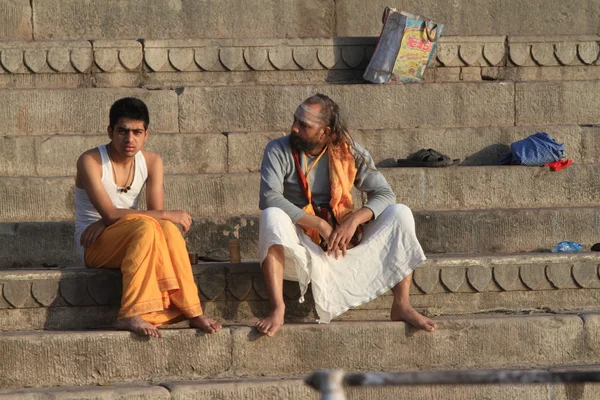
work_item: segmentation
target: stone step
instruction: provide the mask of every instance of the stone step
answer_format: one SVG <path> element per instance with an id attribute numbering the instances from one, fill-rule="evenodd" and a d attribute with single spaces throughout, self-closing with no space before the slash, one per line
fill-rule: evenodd
<path id="1" fill-rule="evenodd" d="M 509 166 L 477 167 L 455 167 L 443 169 L 398 168 L 382 170 L 400 201 L 410 206 L 414 211 L 454 209 L 476 209 L 495 208 L 505 205 L 520 207 L 577 206 L 594 205 L 597 191 L 594 178 L 600 167 L 593 165 L 571 166 L 559 174 L 551 172 L 548 168 Z M 259 173 L 235 173 L 233 174 L 169 175 L 165 176 L 166 205 L 167 209 L 184 209 L 197 218 L 219 218 L 246 215 L 259 215 L 258 202 Z M 73 220 L 73 178 L 53 177 L 39 178 L 21 177 L 17 178 L 0 178 L 0 198 L 5 199 L 0 207 L 3 222 L 33 222 Z M 357 206 L 362 202 L 356 193 Z M 474 181 L 473 176 L 479 174 L 479 180 Z"/>
<path id="2" fill-rule="evenodd" d="M 370 151 L 378 167 L 392 166 L 392 161 L 405 157 L 422 148 L 433 148 L 452 157 L 461 159 L 461 166 L 486 165 L 495 165 L 502 155 L 510 149 L 510 144 L 538 131 L 547 132 L 560 143 L 565 143 L 566 155 L 578 164 L 598 164 L 600 159 L 600 127 L 569 125 L 550 126 L 407 129 L 391 130 L 355 130 L 351 132 L 355 140 Z M 287 134 L 282 132 L 209 133 L 151 133 L 145 146 L 148 150 L 157 152 L 163 157 L 166 174 L 193 174 L 259 171 L 264 149 L 268 141 Z M 0 137 L 0 152 L 5 155 L 0 160 L 0 176 L 75 176 L 77 157 L 86 150 L 108 142 L 105 134 L 72 135 L 10 136 Z"/>
<path id="3" fill-rule="evenodd" d="M 593 106 L 600 95 L 600 90 L 594 90 L 600 85 L 600 81 L 565 81 L 561 82 L 535 82 L 517 83 L 495 82 L 406 85 L 333 85 L 291 86 L 223 87 L 187 87 L 180 96 L 180 132 L 282 130 L 289 130 L 290 116 L 298 103 L 311 93 L 321 92 L 330 96 L 338 102 L 346 117 L 350 129 L 430 128 L 436 127 L 530 126 L 544 124 L 595 124 L 600 117 L 600 111 Z"/>
<path id="4" fill-rule="evenodd" d="M 284 400 L 320 400 L 319 393 L 304 383 L 304 377 L 292 378 L 233 379 L 213 381 L 177 381 L 164 383 L 159 386 L 125 385 L 105 386 L 101 387 L 87 386 L 29 389 L 0 389 L 0 400 L 45 400 L 49 394 L 54 399 L 105 400 L 128 399 L 133 398 L 141 400 L 151 399 L 192 400 L 224 400 L 228 399 L 247 400 L 279 399 Z M 595 400 L 600 385 L 592 383 L 568 384 L 553 383 L 520 385 L 513 384 L 495 385 L 434 385 L 403 387 L 351 387 L 344 389 L 348 400 L 372 399 L 393 400 L 400 398 L 404 400 L 459 400 L 481 398 L 492 400 L 517 399 L 524 398 L 532 400 L 565 400 L 577 392 L 579 400 Z M 565 370 L 586 370 L 590 367 L 572 367 Z"/>
<path id="5" fill-rule="evenodd" d="M 45 400 L 49 399 L 58 400 L 125 400 L 129 399 L 142 400 L 169 400 L 174 399 L 167 388 L 157 385 L 126 384 L 122 385 L 92 386 L 52 387 L 37 388 L 0 389 L 0 400 Z M 185 387 L 179 390 L 184 390 L 188 388 Z"/>
<path id="6" fill-rule="evenodd" d="M 580 394 L 582 400 L 591 400 L 596 398 L 598 389 L 600 385 L 591 383 L 584 384 L 566 385 L 562 384 L 534 385 L 436 385 L 401 387 L 353 387 L 344 389 L 348 400 L 374 399 L 387 400 L 435 400 L 439 399 L 450 400 L 479 399 L 495 400 L 514 399 L 547 400 L 563 400 L 575 393 Z M 290 399 L 305 399 L 317 400 L 321 398 L 317 392 L 305 384 L 303 379 L 272 379 L 267 378 L 258 380 L 249 379 L 219 382 L 177 382 L 167 384 L 173 399 L 228 399 L 255 400 L 268 398 L 285 400 Z M 566 368 L 569 370 L 578 368 Z"/>
<path id="7" fill-rule="evenodd" d="M 130 40 L 10 41 L 0 42 L 0 64 L 4 69 L 0 76 L 0 88 L 168 87 L 279 84 L 363 83 L 362 74 L 372 55 L 378 38 L 373 37 L 296 38 L 277 39 L 269 38 L 238 39 Z M 521 81 L 544 80 L 600 80 L 598 60 L 600 36 L 570 36 L 441 36 L 438 49 L 423 77 L 423 82 L 450 82 L 492 80 Z"/>
<path id="8" fill-rule="evenodd" d="M 459 315 L 489 313 L 510 314 L 549 312 L 600 311 L 600 277 L 599 273 L 600 255 L 595 253 L 567 254 L 430 256 L 415 272 L 411 293 L 411 303 L 420 311 L 429 316 Z M 47 268 L 43 270 L 0 270 L 0 331 L 96 329 L 112 327 L 118 311 L 121 292 L 121 276 L 118 271 L 77 268 Z M 258 262 L 246 262 L 241 264 L 217 263 L 203 263 L 193 266 L 194 273 L 205 313 L 228 323 L 252 324 L 268 312 L 268 296 Z M 300 293 L 298 284 L 290 281 L 284 284 L 288 323 L 313 322 L 317 319 L 310 289 L 304 303 L 298 303 Z M 388 320 L 393 296 L 388 292 L 374 300 L 341 315 L 338 320 Z"/>
<path id="9" fill-rule="evenodd" d="M 413 211 L 472 210 L 506 207 L 518 208 L 595 206 L 600 192 L 600 183 L 597 178 L 600 173 L 600 165 L 574 165 L 563 171 L 553 172 L 546 167 L 506 166 L 490 166 L 435 168 L 385 168 L 381 170 L 397 197 L 398 202 L 408 205 Z M 196 218 L 226 218 L 244 215 L 249 216 L 259 215 L 258 196 L 260 181 L 260 173 L 227 173 L 229 174 L 165 175 L 165 208 L 170 209 L 184 209 Z M 73 177 L 12 177 L 0 178 L 0 222 L 27 222 L 74 221 Z M 360 207 L 367 200 L 355 190 L 354 195 L 356 207 Z M 143 202 L 141 208 L 146 208 Z"/>
<path id="10" fill-rule="evenodd" d="M 514 83 L 502 82 L 454 83 L 435 83 L 415 85 L 298 85 L 187 87 L 181 90 L 107 89 L 70 89 L 4 90 L 0 103 L 0 116 L 4 122 L 0 130 L 0 136 L 67 134 L 105 134 L 108 109 L 115 99 L 125 96 L 138 96 L 148 102 L 152 118 L 151 129 L 157 132 L 201 133 L 210 132 L 287 131 L 297 105 L 309 95 L 320 92 L 330 95 L 339 103 L 346 116 L 351 131 L 359 129 L 395 129 L 526 126 L 576 124 L 596 124 L 600 116 L 600 111 L 594 106 L 600 98 L 600 80 L 594 81 L 563 81 Z"/>
<path id="11" fill-rule="evenodd" d="M 495 253 L 545 252 L 561 241 L 567 240 L 582 243 L 587 248 L 600 241 L 600 228 L 593 222 L 599 218 L 599 207 L 557 207 L 534 209 L 509 209 L 422 211 L 414 212 L 418 238 L 426 253 L 470 254 Z M 42 265 L 76 265 L 80 262 L 74 250 L 74 223 L 64 222 L 34 222 L 0 223 L 0 268 L 38 267 Z M 226 218 L 196 218 L 186 237 L 189 250 L 200 254 L 226 252 L 230 238 L 239 236 L 242 258 L 248 260 L 255 259 L 257 255 L 258 229 L 258 216 L 243 216 Z"/>
<path id="12" fill-rule="evenodd" d="M 221 378 L 288 377 L 311 373 L 318 369 L 339 368 L 351 371 L 397 371 L 408 370 L 492 368 L 546 368 L 555 366 L 590 365 L 597 363 L 600 352 L 597 339 L 600 332 L 600 314 L 565 315 L 449 317 L 437 319 L 438 327 L 435 333 L 416 332 L 402 323 L 386 322 L 335 322 L 327 325 L 311 324 L 285 324 L 274 338 L 259 337 L 254 328 L 243 326 L 226 326 L 218 334 L 206 335 L 191 329 L 163 330 L 163 340 L 141 340 L 132 333 L 111 331 L 71 332 L 28 332 L 0 333 L 0 346 L 4 361 L 0 366 L 0 385 L 5 388 L 81 385 L 91 385 L 149 380 L 160 381 L 191 379 Z"/>
<path id="13" fill-rule="evenodd" d="M 253 0 L 243 4 L 234 0 L 223 1 L 218 4 L 208 1 L 197 2 L 185 1 L 176 5 L 156 0 L 149 1 L 135 0 L 120 1 L 118 5 L 110 3 L 95 3 L 83 8 L 74 0 L 44 0 L 31 3 L 26 0 L 3 3 L 0 39 L 46 40 L 53 39 L 66 39 L 77 40 L 83 37 L 91 39 L 185 38 L 233 38 L 379 35 L 382 27 L 381 19 L 384 8 L 390 4 L 382 0 L 363 2 L 356 0 L 338 2 L 331 0 L 287 0 L 280 2 Z M 556 35 L 597 34 L 597 21 L 600 16 L 600 10 L 595 0 L 575 0 L 567 14 L 559 1 L 546 2 L 543 7 L 513 0 L 500 4 L 484 2 L 475 5 L 467 1 L 426 1 L 396 3 L 403 10 L 427 16 L 445 25 L 444 33 L 455 35 Z M 122 13 L 147 23 L 134 25 L 119 24 L 116 15 Z M 223 10 L 229 10 L 224 17 Z"/>

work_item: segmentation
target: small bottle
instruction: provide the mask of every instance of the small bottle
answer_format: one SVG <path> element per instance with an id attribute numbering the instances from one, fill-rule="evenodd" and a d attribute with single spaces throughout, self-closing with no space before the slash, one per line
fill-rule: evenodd
<path id="1" fill-rule="evenodd" d="M 229 248 L 230 262 L 233 263 L 241 263 L 241 259 L 240 246 L 239 239 L 230 239 L 229 242 Z"/>

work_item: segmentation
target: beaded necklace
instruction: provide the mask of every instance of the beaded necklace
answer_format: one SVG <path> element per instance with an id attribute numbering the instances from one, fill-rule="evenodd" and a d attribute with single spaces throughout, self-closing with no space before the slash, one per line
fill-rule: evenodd
<path id="1" fill-rule="evenodd" d="M 135 165 L 135 156 L 132 163 L 131 163 L 129 171 L 127 176 L 126 185 L 129 181 L 129 183 L 126 187 L 121 187 L 117 184 L 117 180 L 116 173 L 114 167 L 114 163 L 111 156 L 110 151 L 112 146 L 110 142 L 107 147 L 108 147 L 108 153 L 109 159 L 111 163 L 111 167 L 113 175 L 113 180 L 117 188 L 117 192 L 121 194 L 127 193 L 130 189 L 133 182 L 132 171 L 134 171 Z"/>

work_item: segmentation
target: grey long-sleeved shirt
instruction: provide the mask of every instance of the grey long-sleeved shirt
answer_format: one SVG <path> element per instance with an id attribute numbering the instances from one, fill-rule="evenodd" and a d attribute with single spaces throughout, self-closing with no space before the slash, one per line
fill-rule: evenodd
<path id="1" fill-rule="evenodd" d="M 308 204 L 300 186 L 292 154 L 289 135 L 269 141 L 264 152 L 261 168 L 261 177 L 259 207 L 263 210 L 269 207 L 278 207 L 288 214 L 295 224 L 306 212 L 301 209 Z M 356 150 L 365 155 L 372 167 L 370 167 L 358 159 L 356 164 L 357 168 L 357 173 L 354 185 L 359 191 L 366 193 L 367 197 L 366 207 L 372 210 L 375 219 L 383 212 L 386 207 L 396 202 L 396 198 L 388 183 L 380 172 L 375 169 L 371 155 L 361 146 L 356 143 Z M 328 153 L 326 153 L 310 173 L 308 177 L 315 205 L 330 205 L 330 186 Z M 307 162 L 309 166 L 315 161 L 316 157 L 307 157 Z M 307 167 L 302 164 L 303 169 Z M 355 203 L 359 199 L 354 199 Z"/>

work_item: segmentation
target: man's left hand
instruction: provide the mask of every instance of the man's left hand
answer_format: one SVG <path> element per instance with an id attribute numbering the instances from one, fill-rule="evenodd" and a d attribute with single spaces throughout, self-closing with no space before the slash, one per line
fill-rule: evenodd
<path id="1" fill-rule="evenodd" d="M 338 252 L 341 252 L 342 256 L 345 257 L 347 250 L 347 245 L 353 237 L 358 226 L 354 217 L 354 212 L 345 218 L 344 221 L 335 228 L 327 240 L 328 245 L 328 249 L 327 251 L 328 255 L 334 254 L 336 259 L 338 259 Z"/>

